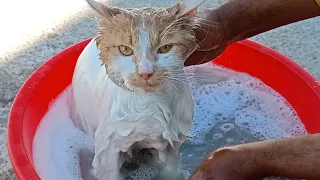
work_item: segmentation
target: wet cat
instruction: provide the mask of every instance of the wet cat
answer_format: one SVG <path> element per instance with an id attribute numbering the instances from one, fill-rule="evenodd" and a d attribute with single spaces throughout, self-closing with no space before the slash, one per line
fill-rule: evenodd
<path id="1" fill-rule="evenodd" d="M 181 173 L 177 171 L 179 155 L 178 150 L 180 146 L 185 140 L 191 126 L 193 117 L 193 102 L 185 74 L 183 69 L 185 60 L 198 47 L 192 29 L 197 8 L 203 1 L 193 0 L 184 3 L 180 3 L 170 8 L 153 8 L 123 9 L 107 6 L 93 0 L 87 0 L 88 4 L 98 13 L 98 35 L 91 41 L 80 55 L 73 75 L 72 86 L 73 93 L 70 99 L 71 116 L 76 127 L 82 130 L 95 139 L 95 154 L 92 165 L 94 175 L 100 180 L 116 180 L 123 179 L 120 173 L 120 169 L 127 156 L 132 158 L 132 150 L 146 148 L 154 149 L 161 162 L 165 164 L 165 170 L 180 177 Z"/>

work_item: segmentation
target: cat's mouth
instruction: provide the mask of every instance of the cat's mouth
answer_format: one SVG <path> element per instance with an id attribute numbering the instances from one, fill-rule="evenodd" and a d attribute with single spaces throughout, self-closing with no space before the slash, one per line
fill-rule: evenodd
<path id="1" fill-rule="evenodd" d="M 162 84 L 160 81 L 152 78 L 147 80 L 143 80 L 145 79 L 134 77 L 136 78 L 130 78 L 129 81 L 130 86 L 134 89 L 139 89 L 145 92 L 154 92 L 160 89 Z"/>
<path id="2" fill-rule="evenodd" d="M 129 88 L 133 91 L 148 92 L 146 93 L 154 92 L 158 91 L 162 89 L 165 83 L 164 84 L 167 75 L 166 75 L 164 70 L 156 70 L 152 75 L 152 76 L 147 79 L 143 78 L 142 76 L 137 73 L 133 73 L 129 75 L 125 81 Z"/>
<path id="3" fill-rule="evenodd" d="M 137 87 L 145 91 L 146 92 L 154 92 L 158 89 L 159 89 L 161 85 L 160 83 L 148 80 L 141 80 L 145 82 L 143 84 L 142 82 L 139 86 L 138 84 Z"/>

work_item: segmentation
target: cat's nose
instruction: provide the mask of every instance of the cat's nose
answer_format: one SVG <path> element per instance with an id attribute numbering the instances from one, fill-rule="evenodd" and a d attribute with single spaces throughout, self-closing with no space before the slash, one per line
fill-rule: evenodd
<path id="1" fill-rule="evenodd" d="M 139 74 L 143 79 L 147 80 L 154 74 L 152 73 L 141 73 Z"/>

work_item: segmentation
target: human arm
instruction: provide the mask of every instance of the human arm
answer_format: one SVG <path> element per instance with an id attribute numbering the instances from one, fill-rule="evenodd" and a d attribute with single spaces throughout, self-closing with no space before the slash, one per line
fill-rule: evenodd
<path id="1" fill-rule="evenodd" d="M 193 53 L 187 60 L 185 64 L 187 66 L 210 61 L 222 53 L 228 45 L 233 43 L 282 26 L 303 20 L 315 17 L 320 15 L 320 8 L 315 0 L 231 0 L 214 10 L 210 10 L 203 18 L 198 20 L 198 24 L 202 27 L 195 29 L 196 37 L 200 45 L 200 49 Z"/>
<path id="2" fill-rule="evenodd" d="M 320 133 L 311 135 L 275 140 L 264 141 L 239 145 L 236 146 L 223 148 L 212 153 L 204 160 L 189 179 L 190 180 L 224 180 L 235 179 L 239 180 L 260 179 L 271 176 L 286 177 L 313 180 L 319 179 L 320 175 Z"/>

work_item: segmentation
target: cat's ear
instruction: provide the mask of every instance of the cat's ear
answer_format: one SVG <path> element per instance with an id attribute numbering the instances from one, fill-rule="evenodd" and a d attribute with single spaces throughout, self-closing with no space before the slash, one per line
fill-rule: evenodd
<path id="1" fill-rule="evenodd" d="M 167 11 L 171 14 L 173 14 L 177 16 L 177 18 L 186 17 L 194 17 L 196 15 L 198 7 L 199 6 L 205 1 L 203 0 L 188 0 L 188 1 L 181 3 L 179 3 L 172 7 L 168 8 L 167 7 Z"/>
<path id="2" fill-rule="evenodd" d="M 86 0 L 87 2 L 91 7 L 92 8 L 100 15 L 104 17 L 110 18 L 118 14 L 121 14 L 122 12 L 123 11 L 117 8 L 109 7 L 103 4 L 102 3 L 95 0 Z"/>

